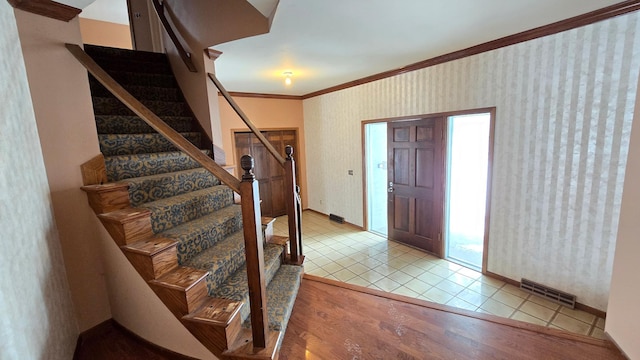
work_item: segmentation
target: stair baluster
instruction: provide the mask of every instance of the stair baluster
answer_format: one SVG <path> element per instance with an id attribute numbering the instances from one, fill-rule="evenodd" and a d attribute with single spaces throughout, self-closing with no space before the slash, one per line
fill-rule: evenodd
<path id="1" fill-rule="evenodd" d="M 251 317 L 251 323 L 254 348 L 265 348 L 267 341 L 267 314 L 264 255 L 260 206 L 259 189 L 258 184 L 253 173 L 254 161 L 250 155 L 244 155 L 241 159 L 241 166 L 244 172 L 240 186 L 242 200 L 241 207 L 243 216 L 245 249 Z"/>
<path id="2" fill-rule="evenodd" d="M 300 220 L 301 203 L 299 199 L 299 193 L 295 175 L 295 162 L 293 158 L 293 146 L 287 145 L 285 149 L 287 156 L 286 160 L 282 157 L 271 143 L 249 119 L 214 74 L 208 73 L 208 77 L 212 81 L 229 104 L 236 113 L 276 160 L 285 170 L 285 197 L 288 220 L 290 246 L 289 263 L 297 265 L 302 265 L 304 260 L 302 253 L 302 240 Z"/>
<path id="3" fill-rule="evenodd" d="M 302 254 L 301 239 L 299 232 L 299 218 L 297 192 L 295 162 L 293 158 L 293 148 L 290 144 L 285 147 L 285 154 L 287 155 L 284 166 L 285 172 L 284 187 L 285 185 L 285 197 L 288 220 L 288 226 L 290 250 L 290 263 L 301 265 L 304 258 Z"/>

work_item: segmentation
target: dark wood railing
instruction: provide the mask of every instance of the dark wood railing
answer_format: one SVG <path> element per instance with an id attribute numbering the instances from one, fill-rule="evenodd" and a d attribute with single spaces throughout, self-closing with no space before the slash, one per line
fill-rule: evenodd
<path id="1" fill-rule="evenodd" d="M 252 132 L 285 170 L 285 180 L 284 178 L 286 210 L 288 219 L 289 246 L 289 262 L 293 264 L 302 264 L 304 260 L 304 256 L 302 253 L 301 212 L 302 207 L 299 193 L 299 188 L 296 183 L 296 178 L 295 161 L 293 157 L 293 147 L 289 145 L 285 146 L 286 159 L 279 153 L 271 143 L 249 119 L 214 74 L 208 72 L 209 77 L 232 108 Z"/>
<path id="2" fill-rule="evenodd" d="M 249 155 L 244 155 L 241 160 L 241 166 L 244 171 L 241 184 L 241 203 L 245 244 L 246 262 L 251 310 L 250 314 L 254 347 L 266 348 L 268 323 L 267 312 L 266 281 L 262 235 L 258 241 L 250 241 L 246 239 L 255 239 L 257 234 L 262 234 L 262 226 L 260 208 L 259 185 L 252 171 L 254 167 L 254 159 Z M 254 308 L 261 310 L 254 312 Z"/>
<path id="3" fill-rule="evenodd" d="M 214 74 L 208 72 L 208 78 L 212 81 L 229 104 L 251 131 L 258 139 L 267 149 L 278 162 L 284 167 L 286 161 L 283 156 L 279 153 L 271 143 L 259 130 L 248 118 L 246 114 L 242 110 Z"/>
<path id="4" fill-rule="evenodd" d="M 250 298 L 250 307 L 252 323 L 253 346 L 257 348 L 265 348 L 267 343 L 267 324 L 266 293 L 262 229 L 258 183 L 253 175 L 253 159 L 249 156 L 243 157 L 242 166 L 245 173 L 242 178 L 242 182 L 233 176 L 167 124 L 128 92 L 105 71 L 87 54 L 77 44 L 66 44 L 67 48 L 86 69 L 107 89 L 126 106 L 175 146 L 192 158 L 233 190 L 239 193 L 241 197 L 242 216 L 244 227 L 245 253 L 247 264 L 247 273 Z"/>
<path id="5" fill-rule="evenodd" d="M 164 12 L 164 5 L 158 0 L 152 0 L 154 8 L 165 30 L 169 36 L 177 50 L 181 58 L 187 67 L 191 72 L 198 72 L 191 58 L 191 54 L 187 52 L 175 33 L 168 20 Z"/>
<path id="6" fill-rule="evenodd" d="M 187 140 L 178 132 L 172 128 L 128 92 L 104 70 L 87 54 L 77 44 L 66 44 L 67 48 L 92 75 L 119 100 L 153 128 L 175 145 L 179 149 L 187 154 L 235 191 L 240 193 L 240 181 L 213 161 L 213 160 L 194 145 Z"/>

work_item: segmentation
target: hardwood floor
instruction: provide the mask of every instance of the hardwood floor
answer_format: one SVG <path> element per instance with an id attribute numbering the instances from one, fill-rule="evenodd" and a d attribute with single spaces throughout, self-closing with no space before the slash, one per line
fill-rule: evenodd
<path id="1" fill-rule="evenodd" d="M 474 313 L 450 307 L 397 296 L 393 296 L 396 300 L 378 296 L 384 293 L 366 289 L 367 293 L 350 290 L 357 287 L 350 285 L 346 288 L 340 283 L 305 275 L 281 349 L 280 360 L 319 359 L 479 359 L 624 359 L 623 355 L 608 342 L 489 315 Z"/>
<path id="2" fill-rule="evenodd" d="M 140 338 L 123 327 L 114 321 L 108 321 L 88 331 L 88 334 L 81 335 L 81 339 L 74 355 L 74 360 L 136 360 L 140 359 L 149 360 L 197 360 L 192 358 L 180 355 L 159 347 Z"/>
<path id="3" fill-rule="evenodd" d="M 478 360 L 485 359 L 533 359 L 537 360 L 570 359 L 626 359 L 610 342 L 571 333 L 507 319 L 400 296 L 311 276 L 305 275 L 280 352 L 280 360 L 310 360 L 315 359 L 338 360 L 399 359 L 403 360 L 442 359 Z M 147 359 L 156 360 L 189 359 L 150 344 L 131 333 L 114 322 L 106 322 L 83 341 L 74 358 L 78 360 Z"/>

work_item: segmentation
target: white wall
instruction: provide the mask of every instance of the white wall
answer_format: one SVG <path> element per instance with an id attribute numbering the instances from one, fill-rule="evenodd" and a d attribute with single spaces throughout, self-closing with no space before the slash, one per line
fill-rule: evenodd
<path id="1" fill-rule="evenodd" d="M 640 345 L 638 338 L 640 331 L 640 308 L 637 303 L 640 297 L 640 283 L 637 278 L 638 270 L 638 257 L 640 257 L 640 242 L 637 237 L 640 232 L 640 223 L 637 218 L 640 213 L 640 163 L 640 105 L 640 96 L 637 96 L 633 130 L 630 141 L 619 227 L 608 308 L 606 325 L 605 330 L 631 359 L 640 359 Z"/>
<path id="2" fill-rule="evenodd" d="M 0 358 L 8 360 L 19 359 L 72 359 L 78 332 L 61 252 L 58 230 L 55 222 L 34 113 L 13 10 L 9 4 L 3 1 L 0 5 L 0 49 L 3 55 L 0 59 L 0 77 L 2 81 L 0 96 L 3 102 L 0 119 L 0 233 L 2 237 L 2 250 L 0 254 L 0 311 Z"/>
<path id="3" fill-rule="evenodd" d="M 57 225 L 78 323 L 82 332 L 110 318 L 111 314 L 104 274 L 102 257 L 99 245 L 98 224 L 88 202 L 85 194 L 80 188 L 82 184 L 80 165 L 100 153 L 89 88 L 87 72 L 63 45 L 67 43 L 82 44 L 78 18 L 65 22 L 22 11 L 15 10 L 16 18 L 39 135 Z"/>
<path id="4" fill-rule="evenodd" d="M 496 125 L 492 191 L 488 270 L 512 279 L 528 278 L 578 295 L 578 301 L 602 310 L 606 309 L 627 153 L 640 61 L 640 14 L 633 13 L 588 26 L 305 100 L 304 105 L 305 131 L 315 135 L 306 139 L 309 206 L 324 213 L 337 213 L 358 226 L 363 224 L 363 191 L 362 178 L 361 121 L 367 120 L 496 106 Z M 347 175 L 347 169 L 355 169 L 355 176 Z"/>

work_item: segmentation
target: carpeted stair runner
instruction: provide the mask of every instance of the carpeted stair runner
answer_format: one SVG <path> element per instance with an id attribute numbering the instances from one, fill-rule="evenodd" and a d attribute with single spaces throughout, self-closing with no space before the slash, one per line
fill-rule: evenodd
<path id="1" fill-rule="evenodd" d="M 241 313 L 245 328 L 250 326 L 243 232 L 240 206 L 234 203 L 233 192 L 197 163 L 182 153 L 123 105 L 92 77 L 90 83 L 101 151 L 104 157 L 109 182 L 124 182 L 128 184 L 131 207 L 150 209 L 152 229 L 157 236 L 178 240 L 177 251 L 179 264 L 208 271 L 206 283 L 210 296 L 246 302 Z M 165 55 L 85 45 L 85 51 L 139 100 L 196 146 L 201 147 L 203 138 L 182 96 Z M 271 329 L 284 331 L 291 313 L 302 275 L 302 267 L 281 264 L 283 249 L 281 245 L 265 244 L 264 250 L 267 291 L 268 320 Z M 211 151 L 202 149 L 209 155 Z"/>

